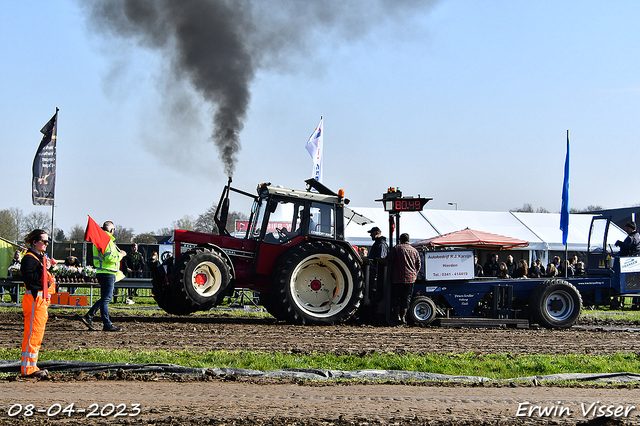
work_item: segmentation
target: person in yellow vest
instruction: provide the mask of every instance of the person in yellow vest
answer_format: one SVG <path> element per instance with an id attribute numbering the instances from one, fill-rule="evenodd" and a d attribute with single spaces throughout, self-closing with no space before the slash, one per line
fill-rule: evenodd
<path id="1" fill-rule="evenodd" d="M 127 253 L 119 249 L 115 243 L 115 238 L 113 234 L 116 229 L 112 221 L 105 221 L 102 227 L 103 231 L 109 235 L 110 240 L 103 254 L 94 244 L 93 249 L 93 261 L 96 272 L 96 277 L 100 285 L 101 291 L 101 297 L 80 320 L 92 331 L 98 330 L 93 323 L 93 318 L 96 312 L 100 309 L 103 325 L 103 331 L 116 332 L 124 331 L 120 327 L 113 325 L 109 317 L 108 306 L 112 298 L 117 275 L 120 270 L 120 262 Z"/>
<path id="2" fill-rule="evenodd" d="M 48 307 L 50 303 L 50 295 L 55 293 L 55 278 L 48 270 L 51 265 L 55 265 L 56 261 L 47 257 L 46 250 L 50 241 L 47 233 L 40 229 L 35 229 L 26 236 L 24 241 L 30 247 L 22 259 L 20 268 L 26 289 L 22 303 L 25 322 L 21 360 L 21 376 L 42 378 L 48 375 L 47 370 L 40 370 L 37 366 L 38 355 L 43 338 L 48 315 Z"/>

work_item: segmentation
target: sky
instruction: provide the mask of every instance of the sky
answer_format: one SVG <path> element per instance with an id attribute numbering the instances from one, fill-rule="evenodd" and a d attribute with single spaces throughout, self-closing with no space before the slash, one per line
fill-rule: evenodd
<path id="1" fill-rule="evenodd" d="M 399 187 L 405 196 L 433 197 L 426 209 L 507 211 L 527 204 L 559 213 L 568 130 L 571 144 L 570 207 L 580 209 L 595 204 L 609 209 L 640 204 L 634 183 L 639 132 L 640 81 L 639 28 L 640 1 L 533 1 L 459 0 L 382 2 L 372 0 L 251 2 L 234 1 L 227 20 L 195 10 L 208 35 L 186 61 L 202 61 L 214 70 L 231 63 L 231 74 L 199 73 L 180 65 L 179 42 L 161 26 L 141 33 L 137 23 L 108 21 L 110 14 L 97 15 L 92 2 L 23 0 L 19 2 L 0 2 L 0 141 L 2 153 L 0 209 L 19 208 L 23 213 L 52 211 L 50 207 L 31 205 L 31 167 L 41 136 L 39 131 L 59 107 L 55 204 L 55 226 L 67 232 L 75 225 L 85 226 L 88 214 L 98 222 L 110 220 L 137 233 L 154 232 L 189 214 L 193 219 L 218 201 L 229 172 L 215 143 L 217 117 L 231 94 L 228 88 L 246 89 L 236 125 L 237 149 L 233 154 L 233 186 L 252 193 L 262 181 L 302 190 L 314 164 L 304 146 L 322 116 L 324 121 L 324 184 L 333 190 L 343 189 L 352 206 L 375 207 L 388 186 Z M 221 51 L 213 29 L 227 29 L 239 43 Z M 231 205 L 231 209 L 248 212 L 247 204 Z M 104 0 L 110 13 L 119 0 Z M 196 6 L 200 2 L 185 1 L 174 4 Z M 238 68 L 250 62 L 250 70 Z M 168 6 L 167 16 L 176 15 Z"/>

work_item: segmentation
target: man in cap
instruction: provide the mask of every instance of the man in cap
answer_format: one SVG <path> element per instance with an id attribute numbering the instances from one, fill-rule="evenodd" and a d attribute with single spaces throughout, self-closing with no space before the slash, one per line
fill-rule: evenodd
<path id="1" fill-rule="evenodd" d="M 388 246 L 386 242 L 386 237 L 382 236 L 380 228 L 376 227 L 372 227 L 368 232 L 374 242 L 366 257 L 368 258 L 370 267 L 369 272 L 369 281 L 370 289 L 376 293 L 381 295 L 382 289 L 377 287 L 378 279 L 378 259 L 386 258 L 388 251 Z"/>
<path id="2" fill-rule="evenodd" d="M 629 222 L 625 225 L 625 229 L 628 235 L 628 237 L 623 241 L 618 240 L 615 244 L 616 246 L 620 247 L 620 256 L 635 256 L 640 254 L 640 235 L 636 229 L 636 224 L 633 222 Z"/>

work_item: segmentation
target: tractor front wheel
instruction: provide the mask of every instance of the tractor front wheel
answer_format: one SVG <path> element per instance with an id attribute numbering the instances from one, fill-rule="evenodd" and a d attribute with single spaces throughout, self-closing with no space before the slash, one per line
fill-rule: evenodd
<path id="1" fill-rule="evenodd" d="M 224 296 L 224 291 L 231 282 L 231 269 L 226 259 L 219 253 L 212 249 L 199 247 L 188 251 L 177 260 L 173 271 L 172 284 L 182 297 L 192 305 L 193 311 L 200 310 L 206 310 L 216 305 L 218 298 Z"/>

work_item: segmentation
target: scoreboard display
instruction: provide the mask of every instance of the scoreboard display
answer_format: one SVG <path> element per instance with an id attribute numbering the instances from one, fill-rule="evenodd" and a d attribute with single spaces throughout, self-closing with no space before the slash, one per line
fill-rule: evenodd
<path id="1" fill-rule="evenodd" d="M 383 202 L 385 211 L 393 213 L 404 212 L 415 212 L 422 211 L 426 203 L 432 199 L 428 198 L 421 198 L 407 197 L 405 198 L 399 198 L 384 200 Z"/>

